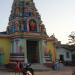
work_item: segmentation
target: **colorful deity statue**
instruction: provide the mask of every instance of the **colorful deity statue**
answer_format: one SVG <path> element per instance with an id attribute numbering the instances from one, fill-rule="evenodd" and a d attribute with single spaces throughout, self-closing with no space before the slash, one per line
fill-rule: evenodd
<path id="1" fill-rule="evenodd" d="M 21 31 L 25 30 L 24 29 L 24 21 L 23 18 L 20 22 L 21 26 Z"/>
<path id="2" fill-rule="evenodd" d="M 37 25 L 35 20 L 34 19 L 30 19 L 32 20 L 29 20 L 29 30 L 32 31 L 36 31 L 37 29 Z"/>
<path id="3" fill-rule="evenodd" d="M 42 33 L 46 34 L 46 30 L 44 25 L 42 24 L 41 23 L 40 28 Z"/>
<path id="4" fill-rule="evenodd" d="M 19 6 L 18 8 L 17 6 L 15 14 L 17 16 L 19 16 L 20 10 Z"/>
<path id="5" fill-rule="evenodd" d="M 15 21 L 16 29 L 16 31 L 19 31 L 19 26 L 18 28 L 19 22 L 17 21 Z"/>

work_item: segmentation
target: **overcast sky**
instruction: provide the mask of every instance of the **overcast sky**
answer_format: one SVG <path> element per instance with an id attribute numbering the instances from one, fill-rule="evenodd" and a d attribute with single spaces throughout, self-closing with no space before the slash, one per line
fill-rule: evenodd
<path id="1" fill-rule="evenodd" d="M 45 25 L 47 32 L 49 36 L 53 34 L 54 33 L 56 37 L 59 41 L 62 41 L 62 43 L 67 43 L 68 35 L 73 31 L 75 31 L 75 0 L 34 0 L 36 7 L 37 8 L 40 15 L 41 15 L 41 19 L 42 19 L 44 25 Z M 10 13 L 13 0 L 0 0 L 0 31 L 5 31 L 6 29 L 7 24 L 8 26 L 8 21 Z"/>

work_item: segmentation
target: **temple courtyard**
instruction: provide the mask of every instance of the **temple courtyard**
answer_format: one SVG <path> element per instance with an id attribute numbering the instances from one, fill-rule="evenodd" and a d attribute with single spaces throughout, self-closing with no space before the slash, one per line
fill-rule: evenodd
<path id="1" fill-rule="evenodd" d="M 72 71 L 59 71 L 61 72 L 53 71 L 46 71 L 42 72 L 35 72 L 34 75 L 72 75 Z M 20 74 L 16 74 L 13 72 L 0 72 L 0 75 L 18 75 Z M 21 73 L 20 75 L 22 75 Z"/>
<path id="2" fill-rule="evenodd" d="M 72 75 L 73 71 L 74 69 L 75 71 L 75 67 L 65 67 L 64 70 L 60 71 L 56 71 L 52 70 L 48 71 L 38 71 L 36 72 L 35 70 L 34 75 Z M 0 71 L 0 75 L 18 75 L 20 74 L 15 74 L 15 72 L 10 72 L 4 71 Z M 22 75 L 21 73 L 20 75 Z"/>

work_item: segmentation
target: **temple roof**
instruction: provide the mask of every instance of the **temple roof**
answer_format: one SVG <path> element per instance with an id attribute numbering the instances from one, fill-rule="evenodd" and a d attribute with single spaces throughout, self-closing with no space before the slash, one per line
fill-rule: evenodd
<path id="1" fill-rule="evenodd" d="M 14 34 L 17 32 L 26 32 L 39 33 L 40 35 L 40 33 L 44 35 L 48 35 L 46 34 L 46 30 L 45 25 L 42 25 L 41 17 L 37 10 L 35 6 L 35 2 L 34 4 L 33 0 L 14 0 L 12 6 L 11 13 L 10 14 L 9 21 L 7 29 L 8 34 L 11 34 L 9 35 Z"/>

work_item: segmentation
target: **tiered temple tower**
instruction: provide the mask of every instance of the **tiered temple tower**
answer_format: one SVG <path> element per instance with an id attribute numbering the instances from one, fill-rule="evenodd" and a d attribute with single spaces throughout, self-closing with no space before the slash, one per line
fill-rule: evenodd
<path id="1" fill-rule="evenodd" d="M 10 58 L 10 62 L 21 61 L 27 63 L 27 62 L 34 63 L 46 63 L 45 53 L 47 42 L 46 40 L 48 37 L 46 33 L 46 31 L 45 27 L 42 23 L 40 16 L 36 8 L 35 9 L 35 5 L 33 1 L 34 0 L 14 0 L 13 3 L 11 13 L 9 19 L 9 24 L 7 28 L 7 32 L 9 36 L 10 34 L 11 40 L 11 47 Z"/>

